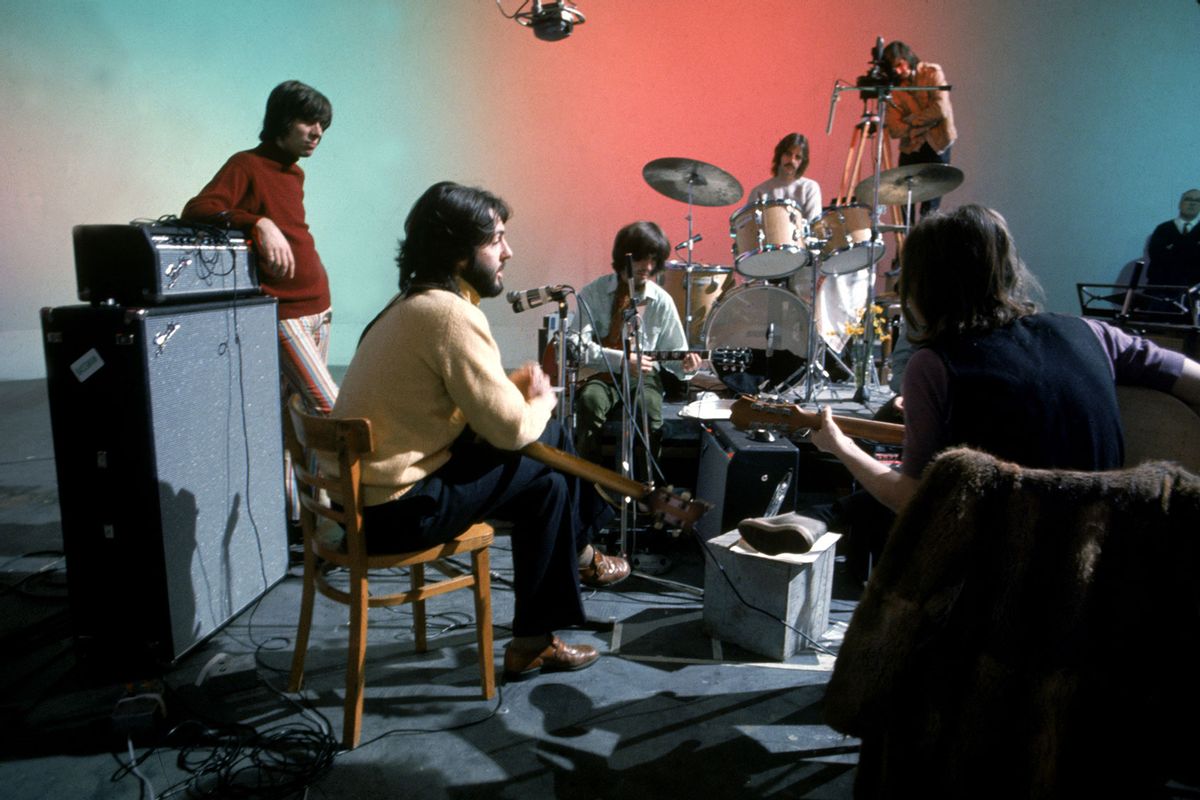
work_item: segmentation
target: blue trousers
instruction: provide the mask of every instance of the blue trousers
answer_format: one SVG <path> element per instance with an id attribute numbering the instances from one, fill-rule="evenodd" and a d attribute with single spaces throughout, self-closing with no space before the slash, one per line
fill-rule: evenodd
<path id="1" fill-rule="evenodd" d="M 448 541 L 474 523 L 487 519 L 512 523 L 515 608 L 513 622 L 513 636 L 535 636 L 585 622 L 579 585 L 578 556 L 613 513 L 589 484 L 517 452 L 500 450 L 481 440 L 468 428 L 451 447 L 451 459 L 432 475 L 418 482 L 402 498 L 364 509 L 364 530 L 369 551 L 417 549 Z M 572 452 L 561 425 L 552 419 L 539 440 L 553 447 Z"/>

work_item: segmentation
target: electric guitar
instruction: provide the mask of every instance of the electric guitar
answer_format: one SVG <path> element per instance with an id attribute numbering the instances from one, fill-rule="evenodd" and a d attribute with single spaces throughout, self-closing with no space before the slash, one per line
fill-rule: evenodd
<path id="1" fill-rule="evenodd" d="M 731 408 L 731 421 L 736 428 L 766 428 L 786 430 L 790 432 L 805 428 L 818 429 L 822 426 L 821 413 L 802 410 L 798 405 L 757 400 L 749 396 L 742 396 L 734 402 Z M 903 444 L 904 425 L 852 417 L 834 416 L 833 420 L 846 435 L 856 438 L 867 439 L 884 444 Z"/>
<path id="2" fill-rule="evenodd" d="M 670 487 L 656 489 L 653 485 L 640 483 L 577 456 L 539 442 L 534 442 L 522 448 L 522 453 L 558 470 L 599 485 L 622 496 L 628 496 L 648 507 L 658 527 L 668 524 L 689 532 L 700 517 L 712 507 L 712 503 L 692 498 L 687 492 L 677 492 Z"/>
<path id="3" fill-rule="evenodd" d="M 643 351 L 643 355 L 658 361 L 667 361 L 682 360 L 688 353 L 695 353 L 703 360 L 708 360 L 714 368 L 726 373 L 735 372 L 743 372 L 751 363 L 753 356 L 751 348 L 719 348 L 711 350 L 699 349 Z M 552 383 L 557 386 L 558 365 L 556 343 L 550 342 L 545 349 L 541 361 L 542 370 L 551 378 Z M 577 358 L 573 347 L 568 346 L 568 365 L 577 364 Z"/>

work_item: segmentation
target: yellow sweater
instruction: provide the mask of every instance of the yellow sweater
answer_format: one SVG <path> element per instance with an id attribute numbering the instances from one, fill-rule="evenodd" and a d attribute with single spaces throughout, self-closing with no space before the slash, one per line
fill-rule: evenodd
<path id="1" fill-rule="evenodd" d="M 500 449 L 516 450 L 536 440 L 544 429 L 552 409 L 548 404 L 530 404 L 503 370 L 501 357 L 475 293 L 461 283 L 465 297 L 446 290 L 430 290 L 395 302 L 375 323 L 357 349 L 343 381 L 332 415 L 336 417 L 365 417 L 371 421 L 375 448 L 363 465 L 364 501 L 375 506 L 402 495 L 417 481 L 433 473 L 450 459 L 449 447 L 468 425 L 489 443 Z"/>

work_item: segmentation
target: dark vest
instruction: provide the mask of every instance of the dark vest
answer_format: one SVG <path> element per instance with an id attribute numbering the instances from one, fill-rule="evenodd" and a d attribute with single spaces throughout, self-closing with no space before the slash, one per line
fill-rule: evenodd
<path id="1" fill-rule="evenodd" d="M 1043 314 L 1025 317 L 984 335 L 968 337 L 938 350 L 948 369 L 950 396 L 950 442 L 961 443 L 1027 467 L 1099 470 L 1119 468 L 1124 463 L 1123 436 L 1110 360 L 1092 330 L 1080 318 Z"/>

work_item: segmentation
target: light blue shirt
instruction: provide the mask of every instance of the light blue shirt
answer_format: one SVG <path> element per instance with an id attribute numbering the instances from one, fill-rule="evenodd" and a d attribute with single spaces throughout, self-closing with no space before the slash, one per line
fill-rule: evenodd
<path id="1" fill-rule="evenodd" d="M 579 349 L 581 367 L 601 372 L 621 369 L 623 350 L 604 348 L 598 343 L 607 336 L 612 314 L 613 301 L 617 291 L 618 275 L 610 273 L 591 282 L 578 293 L 577 300 L 579 304 L 577 325 L 569 334 L 570 339 Z M 645 306 L 640 306 L 639 343 L 643 351 L 680 351 L 688 349 L 685 333 L 672 297 L 668 292 L 652 280 L 647 280 L 640 294 L 634 295 L 637 300 L 645 299 Z M 681 379 L 687 379 L 679 360 L 659 364 Z M 591 310 L 590 317 L 583 306 Z"/>

